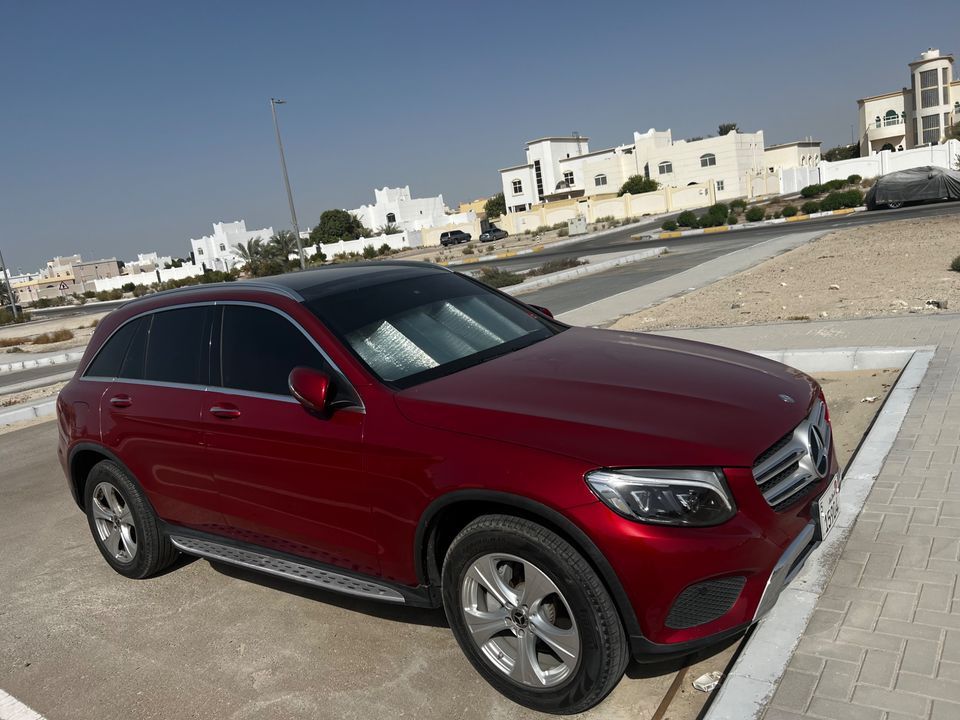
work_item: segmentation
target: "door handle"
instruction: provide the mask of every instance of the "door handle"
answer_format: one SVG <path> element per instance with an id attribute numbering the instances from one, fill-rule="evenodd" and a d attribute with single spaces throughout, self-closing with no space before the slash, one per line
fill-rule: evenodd
<path id="1" fill-rule="evenodd" d="M 235 419 L 240 417 L 241 413 L 239 409 L 235 407 L 225 406 L 214 406 L 209 409 L 211 414 L 217 417 L 225 419 Z"/>
<path id="2" fill-rule="evenodd" d="M 126 395 L 118 395 L 111 398 L 109 402 L 113 406 L 119 408 L 124 408 L 132 406 L 132 401 L 130 397 Z"/>

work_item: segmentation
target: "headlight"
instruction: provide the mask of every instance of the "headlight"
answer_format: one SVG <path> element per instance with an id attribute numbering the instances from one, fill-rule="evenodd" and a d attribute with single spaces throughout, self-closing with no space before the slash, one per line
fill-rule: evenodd
<path id="1" fill-rule="evenodd" d="M 619 469 L 615 470 L 599 470 L 588 472 L 585 477 L 588 484 L 601 500 L 616 512 L 632 520 L 654 524 L 688 526 L 708 526 L 720 524 L 731 518 L 736 512 L 734 503 L 720 471 L 688 469 Z"/>

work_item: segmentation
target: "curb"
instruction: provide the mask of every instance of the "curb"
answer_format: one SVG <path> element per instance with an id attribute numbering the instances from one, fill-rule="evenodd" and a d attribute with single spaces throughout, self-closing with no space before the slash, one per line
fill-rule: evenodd
<path id="1" fill-rule="evenodd" d="M 21 361 L 0 364 L 0 373 L 13 372 L 44 366 L 60 364 L 79 360 L 83 355 L 85 351 L 82 350 L 78 351 L 72 351 L 61 354 L 32 359 L 28 358 Z"/>
<path id="2" fill-rule="evenodd" d="M 447 262 L 441 262 L 436 264 L 447 267 L 501 260 L 541 252 L 545 250 L 571 245 L 618 232 L 633 225 L 637 226 L 646 224 L 652 220 L 647 219 L 642 222 L 634 223 L 591 233 L 587 233 L 566 239 L 513 251 L 508 251 L 479 257 Z"/>
<path id="3" fill-rule="evenodd" d="M 821 355 L 819 369 L 826 369 L 824 359 L 833 356 L 832 369 L 853 369 L 868 364 L 888 362 L 897 356 L 906 362 L 897 381 L 844 473 L 840 496 L 840 512 L 833 531 L 810 555 L 802 570 L 784 590 L 767 616 L 756 625 L 741 647 L 737 660 L 723 681 L 703 716 L 707 720 L 755 720 L 763 715 L 779 684 L 812 616 L 819 598 L 829 583 L 847 540 L 900 429 L 935 352 L 934 346 L 907 348 L 842 348 L 837 350 L 762 352 L 754 353 L 766 357 L 798 360 Z"/>
<path id="4" fill-rule="evenodd" d="M 633 239 L 643 239 L 647 237 L 661 240 L 708 234 L 722 233 L 769 226 L 778 224 L 791 223 L 832 216 L 841 216 L 866 211 L 866 206 L 860 206 L 856 208 L 846 208 L 834 211 L 829 211 L 804 215 L 797 215 L 790 218 L 778 218 L 752 223 L 744 223 L 681 231 L 666 231 L 647 236 L 643 235 L 636 235 L 630 237 Z"/>
<path id="5" fill-rule="evenodd" d="M 3 426 L 37 418 L 47 417 L 53 415 L 56 409 L 56 396 L 23 406 L 15 406 L 9 410 L 0 411 L 0 426 Z"/>
<path id="6" fill-rule="evenodd" d="M 593 264 L 588 264 L 546 275 L 515 285 L 502 288 L 505 293 L 512 295 L 518 295 L 571 280 L 578 277 L 585 276 L 605 271 L 623 265 L 662 255 L 667 251 L 667 247 L 658 247 L 645 250 Z"/>

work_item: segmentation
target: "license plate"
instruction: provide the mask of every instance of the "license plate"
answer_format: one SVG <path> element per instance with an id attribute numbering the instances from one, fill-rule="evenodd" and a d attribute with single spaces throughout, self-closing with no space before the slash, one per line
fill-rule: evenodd
<path id="1" fill-rule="evenodd" d="M 818 539 L 823 540 L 827 535 L 834 525 L 839 514 L 840 475 L 836 474 L 825 491 L 818 499 L 816 503 L 818 522 Z"/>

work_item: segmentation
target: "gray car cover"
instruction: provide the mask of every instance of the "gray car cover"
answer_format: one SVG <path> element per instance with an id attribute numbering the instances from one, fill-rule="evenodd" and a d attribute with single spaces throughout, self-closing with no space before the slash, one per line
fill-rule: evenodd
<path id="1" fill-rule="evenodd" d="M 891 173 L 880 177 L 866 195 L 867 208 L 881 207 L 893 203 L 900 203 L 947 199 L 960 200 L 960 172 L 933 166 L 926 166 Z"/>

